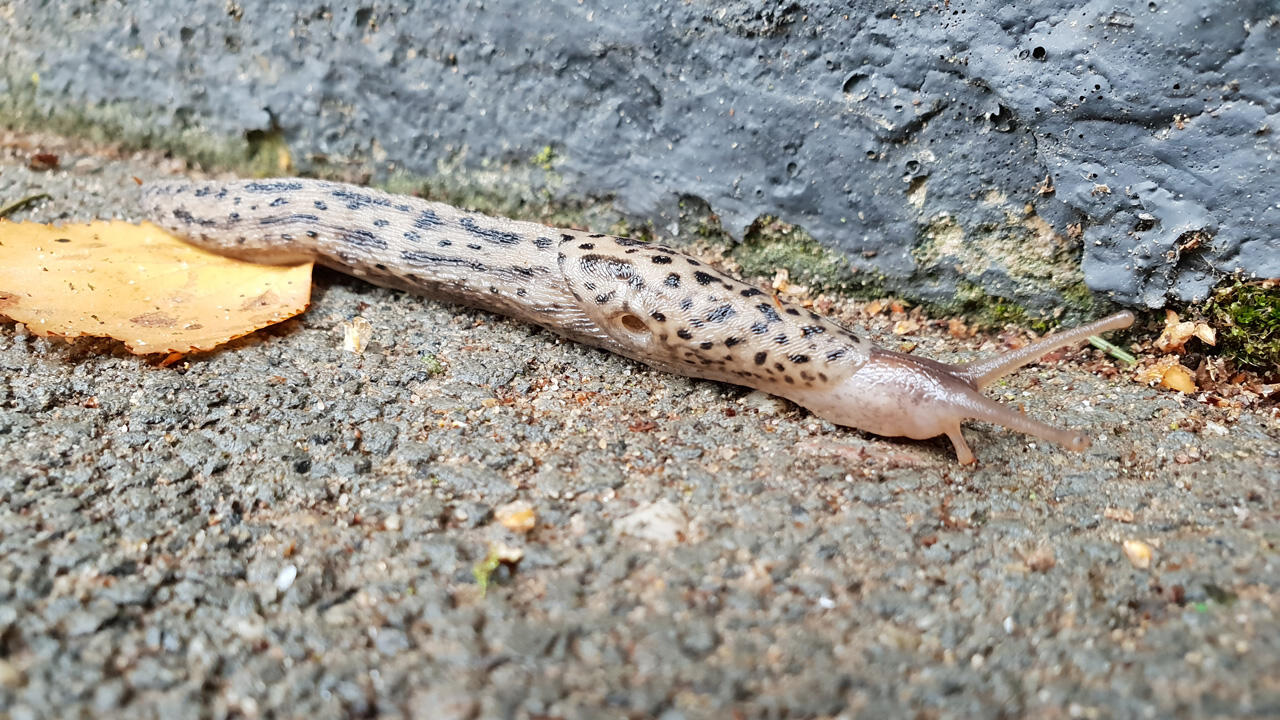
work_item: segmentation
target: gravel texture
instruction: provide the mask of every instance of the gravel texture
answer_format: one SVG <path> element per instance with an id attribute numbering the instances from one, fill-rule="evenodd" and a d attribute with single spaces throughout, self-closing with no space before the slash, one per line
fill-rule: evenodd
<path id="1" fill-rule="evenodd" d="M 101 128 L 175 147 L 279 135 L 303 171 L 354 161 L 381 177 L 394 170 L 431 178 L 479 172 L 522 178 L 539 164 L 552 170 L 521 181 L 573 204 L 595 197 L 668 233 L 684 201 L 703 200 L 736 236 L 761 216 L 777 216 L 845 254 L 871 283 L 938 302 L 979 291 L 1039 310 L 1080 302 L 1080 282 L 1125 304 L 1160 308 L 1168 299 L 1201 300 L 1225 273 L 1280 277 L 1280 174 L 1273 172 L 1280 149 L 1280 28 L 1275 3 L 1262 0 L 1044 0 L 1030 4 L 991 0 L 951 0 L 912 4 L 775 1 L 584 3 L 579 0 L 332 4 L 280 3 L 273 0 L 164 0 L 156 2 L 18 2 L 0 13 L 0 115 L 80 117 L 85 132 Z"/>
<path id="2" fill-rule="evenodd" d="M 1280 426 L 1274 409 L 1222 409 L 1096 371 L 1111 364 L 1089 349 L 1022 372 L 994 392 L 1037 416 L 1091 429 L 1094 448 L 1076 456 L 987 425 L 967 429 L 981 465 L 959 468 L 946 441 L 893 441 L 833 427 L 788 404 L 736 387 L 672 377 L 480 311 L 452 308 L 321 271 L 311 309 L 297 319 L 170 367 L 127 354 L 113 341 L 47 341 L 7 322 L 0 329 L 0 717 L 252 718 L 256 717 L 589 718 L 856 717 L 1259 717 L 1280 715 Z M 53 196 L 19 218 L 49 220 L 133 215 L 134 182 L 176 170 L 160 160 L 87 154 L 47 141 L 67 170 L 37 173 L 24 166 L 33 146 L 10 138 L 0 165 L 0 204 L 40 191 Z M 932 328 L 913 338 L 922 354 L 949 359 L 999 347 L 990 336 L 958 344 Z M 358 316 L 373 325 L 373 343 L 360 355 L 342 350 L 342 323 Z M 537 526 L 526 533 L 503 525 L 515 501 L 532 508 Z M 1139 568 L 1123 548 L 1136 540 L 1150 549 L 1150 567 Z M 881 316 L 868 329 L 890 347 L 901 341 Z M 485 562 L 493 552 L 520 554 L 517 563 Z"/>

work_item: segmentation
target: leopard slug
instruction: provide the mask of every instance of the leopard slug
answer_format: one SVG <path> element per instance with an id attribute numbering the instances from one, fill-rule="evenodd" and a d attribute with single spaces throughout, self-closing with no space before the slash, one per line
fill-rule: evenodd
<path id="1" fill-rule="evenodd" d="M 248 181 L 155 183 L 144 186 L 144 211 L 160 225 L 199 246 L 241 259 L 277 264 L 312 260 L 373 283 L 497 312 L 672 373 L 747 386 L 786 398 L 833 423 L 883 435 L 922 438 L 948 435 L 962 464 L 976 461 L 961 432 L 961 421 L 973 419 L 994 423 L 1080 451 L 1089 445 L 1085 435 L 1050 426 L 982 396 L 980 389 L 1053 350 L 1132 323 L 1132 313 L 1121 312 L 990 359 L 954 365 L 881 349 L 838 323 L 726 275 L 689 256 L 662 245 L 481 215 L 442 204 L 340 183 L 292 178 Z"/>

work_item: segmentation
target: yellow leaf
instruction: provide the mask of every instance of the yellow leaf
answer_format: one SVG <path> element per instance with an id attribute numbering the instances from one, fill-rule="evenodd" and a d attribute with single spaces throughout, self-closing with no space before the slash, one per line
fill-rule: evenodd
<path id="1" fill-rule="evenodd" d="M 23 323 L 35 334 L 71 337 L 86 335 L 117 338 L 134 354 L 185 352 L 211 349 L 220 344 L 300 313 L 309 304 L 311 263 L 290 267 L 260 265 L 222 257 L 186 244 L 152 224 L 135 225 L 119 221 L 60 226 L 0 221 L 0 314 Z"/>
<path id="2" fill-rule="evenodd" d="M 1160 383 L 1162 387 L 1175 390 L 1187 394 L 1196 393 L 1197 387 L 1190 370 L 1179 363 L 1175 363 L 1167 368 L 1163 374 Z"/>
<path id="3" fill-rule="evenodd" d="M 1197 386 L 1190 370 L 1181 364 L 1176 357 L 1168 356 L 1146 365 L 1136 371 L 1135 377 L 1138 381 L 1151 385 L 1158 384 L 1163 387 L 1189 394 L 1196 392 Z"/>
<path id="4" fill-rule="evenodd" d="M 1192 337 L 1198 338 L 1203 342 L 1209 345 L 1216 345 L 1216 334 L 1213 328 L 1202 322 L 1181 321 L 1177 313 L 1171 310 L 1166 310 L 1166 324 L 1161 334 L 1155 342 L 1155 347 L 1164 353 L 1183 352 L 1185 343 Z"/>
<path id="5" fill-rule="evenodd" d="M 921 326 L 917 320 L 909 318 L 896 322 L 892 329 L 892 334 L 901 335 L 913 333 L 919 330 Z"/>

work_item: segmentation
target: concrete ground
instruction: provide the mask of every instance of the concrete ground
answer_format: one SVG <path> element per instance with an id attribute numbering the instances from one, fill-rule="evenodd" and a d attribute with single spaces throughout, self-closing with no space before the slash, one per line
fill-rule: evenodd
<path id="1" fill-rule="evenodd" d="M 1090 431 L 1093 448 L 1076 455 L 985 424 L 967 427 L 981 464 L 960 468 L 947 442 L 889 440 L 831 426 L 794 407 L 744 389 L 670 376 L 480 311 L 457 309 L 321 271 L 310 310 L 299 318 L 166 368 L 108 341 L 46 341 L 6 321 L 0 333 L 0 716 L 165 718 L 409 716 L 427 718 L 1022 717 L 1274 717 L 1280 714 L 1280 430 L 1274 401 L 1222 407 L 1137 384 L 1091 348 L 1023 371 L 992 392 L 1033 415 Z M 56 220 L 133 215 L 135 177 L 177 173 L 173 163 L 58 148 L 63 170 L 36 173 L 25 166 L 31 147 L 10 135 L 0 161 L 0 205 L 39 191 L 52 197 L 13 219 Z M 836 303 L 836 313 L 892 347 L 910 339 L 919 354 L 948 359 L 997 350 L 1002 338 L 951 339 L 940 322 L 897 337 L 887 316 L 859 317 L 856 304 Z M 342 349 L 342 324 L 357 316 L 372 324 L 373 342 L 361 355 Z M 518 514 L 526 503 L 537 525 L 521 531 Z"/>

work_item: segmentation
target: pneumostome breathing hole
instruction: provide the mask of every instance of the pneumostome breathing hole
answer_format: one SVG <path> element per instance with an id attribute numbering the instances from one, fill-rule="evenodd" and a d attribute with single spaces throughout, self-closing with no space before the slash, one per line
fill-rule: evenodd
<path id="1" fill-rule="evenodd" d="M 629 332 L 636 333 L 648 332 L 648 328 L 644 321 L 639 317 L 630 313 L 619 316 L 618 321 L 624 329 Z"/>

